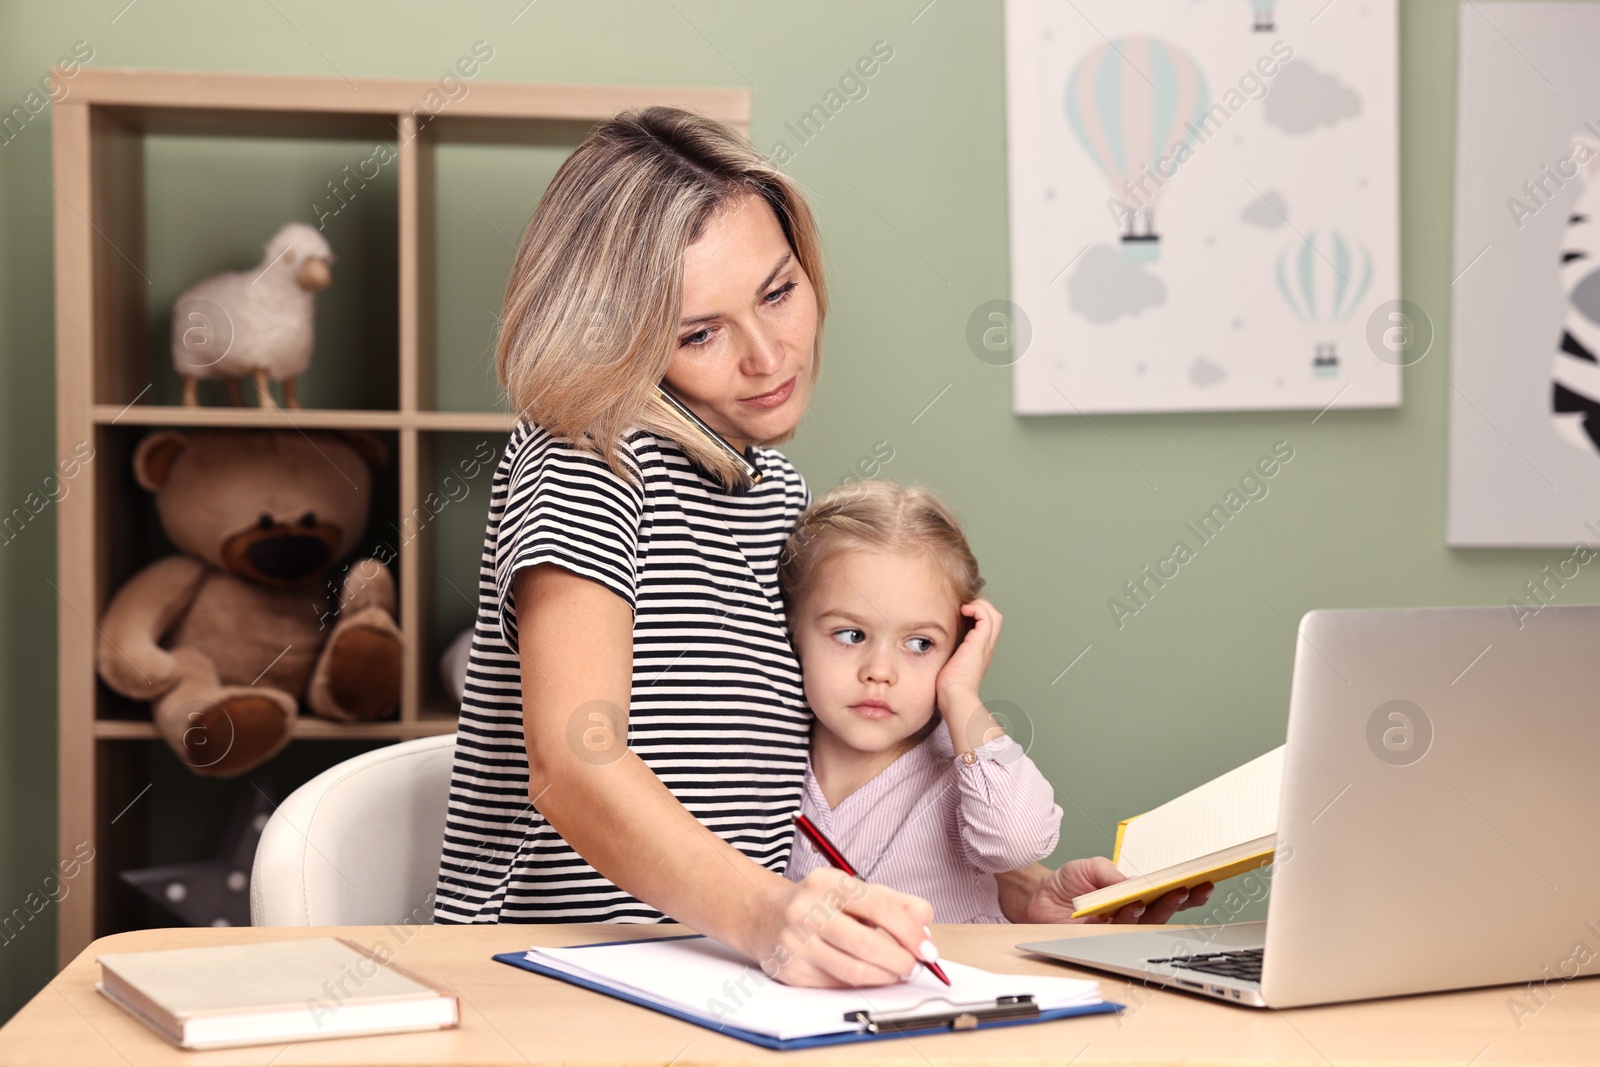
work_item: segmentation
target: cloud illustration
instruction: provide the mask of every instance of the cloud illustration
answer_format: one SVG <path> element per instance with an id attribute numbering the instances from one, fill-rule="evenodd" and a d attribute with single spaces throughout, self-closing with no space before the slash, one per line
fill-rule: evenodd
<path id="1" fill-rule="evenodd" d="M 1285 224 L 1287 216 L 1287 204 L 1281 193 L 1273 190 L 1252 199 L 1240 213 L 1240 221 L 1267 229 L 1274 229 Z"/>
<path id="2" fill-rule="evenodd" d="M 1202 388 L 1216 383 L 1226 378 L 1226 373 L 1223 368 L 1204 357 L 1197 357 L 1190 367 L 1189 376 L 1191 382 L 1195 385 Z"/>
<path id="3" fill-rule="evenodd" d="M 1335 74 L 1319 72 L 1306 61 L 1298 59 L 1283 66 L 1264 100 L 1264 119 L 1291 135 L 1305 134 L 1323 126 L 1332 126 L 1345 119 L 1353 118 L 1361 113 L 1362 103 L 1359 94 L 1341 81 Z"/>
<path id="4" fill-rule="evenodd" d="M 1114 247 L 1097 244 L 1084 253 L 1068 284 L 1069 307 L 1074 311 L 1097 324 L 1109 323 L 1125 316 L 1134 315 L 1165 302 L 1167 294 L 1165 282 L 1147 272 L 1145 264 L 1127 260 Z"/>

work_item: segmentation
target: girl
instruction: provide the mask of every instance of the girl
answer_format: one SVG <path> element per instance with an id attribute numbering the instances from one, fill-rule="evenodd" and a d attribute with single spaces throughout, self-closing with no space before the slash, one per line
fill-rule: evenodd
<path id="1" fill-rule="evenodd" d="M 1004 922 L 995 874 L 1029 866 L 1056 847 L 1062 813 L 1048 781 L 984 708 L 977 695 L 1003 620 L 991 603 L 977 596 L 985 582 L 954 514 L 928 490 L 881 481 L 859 481 L 832 491 L 802 516 L 781 560 L 779 574 L 808 702 L 815 716 L 801 811 L 854 863 L 860 877 L 930 900 L 938 923 Z M 800 837 L 794 845 L 786 876 L 797 881 L 828 864 L 809 842 Z"/>

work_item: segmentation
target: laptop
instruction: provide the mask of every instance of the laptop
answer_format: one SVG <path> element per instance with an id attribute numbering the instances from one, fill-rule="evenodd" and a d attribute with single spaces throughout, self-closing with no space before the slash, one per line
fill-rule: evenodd
<path id="1" fill-rule="evenodd" d="M 1600 605 L 1312 610 L 1299 625 L 1291 687 L 1276 855 L 1271 866 L 1217 886 L 1206 906 L 1173 916 L 1195 928 L 1117 927 L 1120 932 L 1019 944 L 1020 950 L 1240 1005 L 1277 1008 L 1536 981 L 1546 993 L 1570 978 L 1600 972 L 1600 786 Z M 1228 923 L 1243 908 L 1229 888 L 1249 878 L 1270 878 L 1266 921 Z"/>

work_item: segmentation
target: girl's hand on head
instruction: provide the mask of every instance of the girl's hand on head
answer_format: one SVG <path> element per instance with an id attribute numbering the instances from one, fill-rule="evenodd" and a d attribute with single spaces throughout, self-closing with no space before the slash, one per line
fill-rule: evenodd
<path id="1" fill-rule="evenodd" d="M 969 751 L 1004 732 L 983 707 L 978 695 L 981 682 L 989 667 L 1003 620 L 1001 613 L 987 599 L 978 598 L 961 606 L 961 614 L 972 617 L 974 623 L 954 653 L 941 669 L 935 683 L 938 709 L 950 731 L 954 750 L 958 753 Z"/>
<path id="2" fill-rule="evenodd" d="M 932 905 L 925 899 L 861 880 L 833 868 L 819 868 L 798 883 L 783 882 L 758 925 L 754 955 L 765 974 L 789 985 L 838 988 L 887 985 L 901 982 L 921 971 L 921 960 L 938 957 L 927 928 L 934 916 Z"/>

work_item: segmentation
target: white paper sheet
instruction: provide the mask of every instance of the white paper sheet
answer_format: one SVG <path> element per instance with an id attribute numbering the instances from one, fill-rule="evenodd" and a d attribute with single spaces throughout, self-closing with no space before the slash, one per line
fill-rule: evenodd
<path id="1" fill-rule="evenodd" d="M 767 977 L 760 968 L 719 942 L 702 937 L 567 948 L 536 948 L 526 954 L 526 959 L 713 1022 L 782 1039 L 858 1030 L 861 1025 L 846 1021 L 846 1013 L 857 1011 L 941 1010 L 950 1004 L 992 1003 L 1000 996 L 1035 995 L 1041 1010 L 1100 1003 L 1099 982 L 1035 975 L 1002 975 L 948 961 L 940 961 L 952 984 L 947 988 L 923 968 L 908 983 L 857 989 L 822 989 L 788 986 Z"/>

